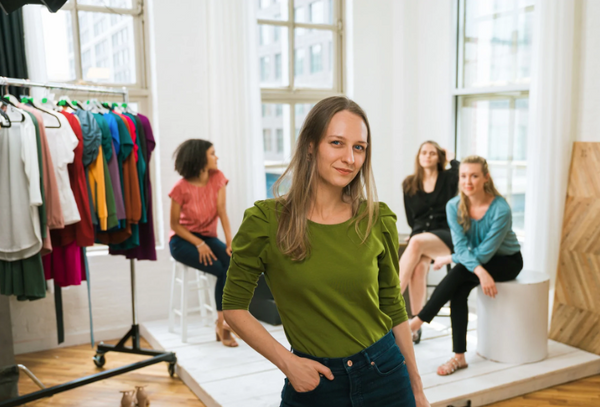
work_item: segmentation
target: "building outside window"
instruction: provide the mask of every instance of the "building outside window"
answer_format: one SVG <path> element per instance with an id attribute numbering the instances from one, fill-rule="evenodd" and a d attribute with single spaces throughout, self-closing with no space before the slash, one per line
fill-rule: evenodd
<path id="1" fill-rule="evenodd" d="M 343 65 L 342 57 L 343 17 L 342 8 L 345 0 L 259 0 L 258 19 L 258 60 L 261 83 L 263 139 L 265 155 L 266 184 L 268 197 L 272 197 L 271 187 L 289 163 L 295 141 L 306 116 L 314 104 L 320 100 L 329 96 L 343 94 Z M 261 37 L 261 33 L 273 32 L 276 39 L 268 43 Z"/>
<path id="2" fill-rule="evenodd" d="M 511 206 L 513 214 L 513 228 L 520 238 L 524 238 L 524 224 L 527 158 L 527 140 L 529 109 L 529 89 L 531 77 L 533 16 L 535 0 L 509 1 L 504 2 L 489 0 L 459 0 L 458 5 L 457 67 L 456 86 L 454 90 L 456 111 L 456 139 L 458 158 L 476 154 L 486 158 L 497 189 L 507 200 Z"/>

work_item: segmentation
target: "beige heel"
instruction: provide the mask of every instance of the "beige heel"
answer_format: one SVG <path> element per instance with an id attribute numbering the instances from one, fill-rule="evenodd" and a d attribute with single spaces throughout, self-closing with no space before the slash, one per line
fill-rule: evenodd
<path id="1" fill-rule="evenodd" d="M 135 391 L 131 391 L 127 390 L 129 391 L 121 391 L 122 394 L 123 392 L 123 396 L 121 400 L 121 407 L 133 407 L 134 405 L 134 397 Z"/>
<path id="2" fill-rule="evenodd" d="M 136 394 L 137 404 L 138 407 L 148 407 L 150 404 L 149 396 L 148 395 L 144 388 L 146 387 L 144 386 L 136 386 L 137 392 Z"/>

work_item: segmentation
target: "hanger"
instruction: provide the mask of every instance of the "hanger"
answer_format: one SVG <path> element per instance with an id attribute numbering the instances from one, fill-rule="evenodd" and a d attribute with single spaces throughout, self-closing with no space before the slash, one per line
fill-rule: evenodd
<path id="1" fill-rule="evenodd" d="M 91 99 L 86 102 L 86 105 L 89 106 L 89 110 L 95 113 L 105 114 L 109 112 L 109 110 L 104 107 L 97 99 Z"/>
<path id="2" fill-rule="evenodd" d="M 122 107 L 124 112 L 137 116 L 137 112 L 134 111 L 129 107 L 127 103 L 122 103 L 121 106 Z"/>
<path id="3" fill-rule="evenodd" d="M 68 96 L 63 96 L 59 99 L 58 104 L 58 106 L 67 107 L 71 108 L 73 110 L 77 110 L 77 108 L 75 105 Z"/>
<path id="4" fill-rule="evenodd" d="M 0 120 L 0 128 L 8 128 L 12 127 L 12 123 L 9 117 L 5 111 L 0 106 L 0 116 L 6 120 L 7 124 L 5 124 L 3 120 Z"/>
<path id="5" fill-rule="evenodd" d="M 11 123 L 16 123 L 16 122 L 20 123 L 25 122 L 26 119 L 24 113 L 19 109 L 16 106 L 12 101 L 17 99 L 16 98 L 9 94 L 7 94 L 2 97 L 2 106 L 7 106 L 11 107 L 11 112 L 16 112 L 20 114 L 21 116 L 20 120 L 9 119 Z M 8 116 L 8 112 L 5 111 L 5 112 Z M 0 110 L 4 110 L 5 109 L 0 109 Z"/>
<path id="6" fill-rule="evenodd" d="M 57 120 L 58 126 L 49 126 L 44 123 L 44 127 L 54 129 L 61 128 L 62 126 L 61 122 L 59 118 L 56 114 L 52 113 L 49 111 L 44 109 L 31 97 L 23 97 L 21 101 L 24 104 L 26 104 L 44 113 L 51 116 Z"/>

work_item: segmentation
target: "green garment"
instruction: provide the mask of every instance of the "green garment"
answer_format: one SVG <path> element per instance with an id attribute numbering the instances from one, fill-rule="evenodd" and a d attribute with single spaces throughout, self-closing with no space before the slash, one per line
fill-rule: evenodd
<path id="1" fill-rule="evenodd" d="M 47 219 L 46 208 L 45 193 L 43 179 L 43 161 L 42 154 L 41 139 L 39 127 L 39 124 L 35 116 L 31 113 L 27 112 L 33 121 L 36 133 L 37 149 L 39 167 L 40 181 L 40 189 L 43 203 L 38 208 L 39 214 L 42 239 L 45 239 L 47 236 Z"/>
<path id="2" fill-rule="evenodd" d="M 21 260 L 11 262 L 7 261 L 0 261 L 0 294 L 9 296 L 14 294 L 19 301 L 34 300 L 46 297 L 46 286 L 43 266 L 40 253 L 31 257 Z"/>
<path id="3" fill-rule="evenodd" d="M 107 229 L 109 230 L 119 225 L 116 210 L 116 206 L 113 187 L 107 163 L 112 156 L 113 151 L 112 146 L 112 138 L 108 124 L 101 114 L 93 113 L 94 118 L 98 124 L 102 135 L 101 147 L 103 154 L 103 160 L 104 176 L 106 196 L 106 202 L 108 214 L 107 223 Z"/>
<path id="4" fill-rule="evenodd" d="M 277 305 L 289 343 L 298 351 L 318 357 L 340 358 L 357 353 L 379 340 L 395 326 L 407 320 L 407 316 L 399 282 L 398 236 L 396 225 L 396 215 L 383 203 L 379 204 L 380 215 L 364 245 L 355 230 L 354 218 L 338 225 L 323 225 L 308 221 L 308 232 L 310 237 L 311 253 L 303 262 L 294 262 L 278 250 L 276 238 L 278 222 L 274 200 L 257 201 L 254 206 L 246 210 L 242 224 L 233 241 L 233 253 L 224 291 L 223 310 L 247 309 L 261 273 L 264 273 Z M 361 230 L 365 229 L 365 222 L 361 222 Z"/>

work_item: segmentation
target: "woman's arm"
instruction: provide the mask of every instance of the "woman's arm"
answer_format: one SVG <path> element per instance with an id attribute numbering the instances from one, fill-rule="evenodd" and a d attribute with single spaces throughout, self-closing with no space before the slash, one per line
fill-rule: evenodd
<path id="1" fill-rule="evenodd" d="M 417 367 L 413 344 L 412 343 L 412 336 L 408 322 L 408 320 L 392 328 L 394 334 L 396 343 L 405 359 L 406 364 L 410 379 L 411 386 L 414 394 L 417 407 L 423 407 L 430 406 L 425 396 L 422 381 Z"/>
<path id="2" fill-rule="evenodd" d="M 181 210 L 181 205 L 171 198 L 170 224 L 171 228 L 178 236 L 194 245 L 198 249 L 201 263 L 205 265 L 210 264 L 212 265 L 212 261 L 217 259 L 217 258 L 212 251 L 204 242 L 204 241 L 193 234 L 189 230 L 179 223 Z"/>
<path id="3" fill-rule="evenodd" d="M 231 250 L 232 240 L 230 222 L 227 214 L 226 207 L 226 186 L 223 186 L 218 192 L 217 207 L 218 215 L 221 221 L 226 240 L 227 252 L 228 255 L 231 256 L 232 248 Z"/>
<path id="4" fill-rule="evenodd" d="M 328 380 L 333 380 L 334 376 L 329 368 L 313 360 L 299 357 L 290 352 L 271 336 L 267 330 L 246 310 L 224 310 L 224 317 L 227 322 L 240 337 L 242 339 L 255 350 L 279 368 L 286 376 L 296 391 L 301 392 L 311 391 L 317 387 L 320 381 L 320 375 L 324 375 Z"/>

